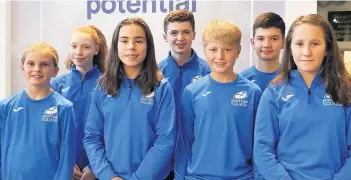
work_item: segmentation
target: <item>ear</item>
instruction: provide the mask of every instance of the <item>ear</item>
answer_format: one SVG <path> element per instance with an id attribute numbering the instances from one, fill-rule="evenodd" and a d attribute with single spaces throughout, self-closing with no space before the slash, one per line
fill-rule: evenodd
<path id="1" fill-rule="evenodd" d="M 24 64 L 20 64 L 22 65 L 20 67 L 22 72 L 24 72 Z"/>
<path id="2" fill-rule="evenodd" d="M 285 47 L 285 43 L 286 39 L 285 36 L 282 40 L 282 45 L 281 49 L 284 49 Z"/>
<path id="3" fill-rule="evenodd" d="M 93 54 L 96 55 L 99 53 L 99 47 L 97 47 L 96 50 L 97 51 Z"/>
<path id="4" fill-rule="evenodd" d="M 253 49 L 254 49 L 254 39 L 252 38 L 250 38 L 250 43 Z"/>
<path id="5" fill-rule="evenodd" d="M 54 70 L 53 78 L 54 77 L 56 77 L 59 71 L 59 67 L 56 67 Z"/>
<path id="6" fill-rule="evenodd" d="M 196 32 L 193 32 L 193 36 L 192 40 L 194 40 L 196 36 Z"/>
<path id="7" fill-rule="evenodd" d="M 163 36 L 163 40 L 164 38 L 165 42 L 168 42 L 167 37 L 167 36 L 164 32 Z"/>
<path id="8" fill-rule="evenodd" d="M 241 45 L 239 45 L 238 48 L 238 57 L 240 55 L 241 49 Z"/>

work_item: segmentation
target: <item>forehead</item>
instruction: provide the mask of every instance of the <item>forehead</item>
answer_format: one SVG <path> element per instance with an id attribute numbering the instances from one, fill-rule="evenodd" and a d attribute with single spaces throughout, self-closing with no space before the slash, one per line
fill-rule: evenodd
<path id="1" fill-rule="evenodd" d="M 186 22 L 170 22 L 167 26 L 167 31 L 173 31 L 177 30 L 175 31 L 188 30 L 193 30 L 190 22 L 188 21 L 184 21 Z"/>
<path id="2" fill-rule="evenodd" d="M 225 40 L 217 40 L 213 41 L 209 41 L 206 46 L 207 47 L 213 47 L 211 48 L 215 47 L 217 48 L 228 47 L 232 48 L 239 47 L 240 47 L 240 45 L 235 43 L 226 42 Z"/>
<path id="3" fill-rule="evenodd" d="M 322 28 L 318 26 L 307 24 L 303 24 L 295 27 L 292 34 L 292 39 L 295 40 L 324 40 L 324 32 Z"/>
<path id="4" fill-rule="evenodd" d="M 130 38 L 138 38 L 140 37 L 145 38 L 145 36 L 146 36 L 144 31 L 143 28 L 138 25 L 130 24 L 132 25 L 127 25 L 123 26 L 120 28 L 119 37 Z"/>
<path id="5" fill-rule="evenodd" d="M 76 43 L 94 43 L 94 39 L 87 33 L 81 32 L 74 32 L 71 38 L 71 42 Z"/>
<path id="6" fill-rule="evenodd" d="M 53 58 L 50 56 L 48 52 L 40 51 L 30 51 L 32 52 L 28 52 L 26 56 L 25 61 L 27 61 L 42 62 L 46 61 L 53 62 Z"/>
<path id="7" fill-rule="evenodd" d="M 281 32 L 279 28 L 273 27 L 269 27 L 271 28 L 257 28 L 255 31 L 255 37 L 260 36 L 268 37 L 271 36 L 276 36 L 283 37 Z"/>

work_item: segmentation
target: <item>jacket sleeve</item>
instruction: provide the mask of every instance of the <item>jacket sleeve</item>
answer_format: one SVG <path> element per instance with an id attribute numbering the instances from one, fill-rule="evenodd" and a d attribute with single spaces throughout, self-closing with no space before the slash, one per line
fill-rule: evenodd
<path id="1" fill-rule="evenodd" d="M 162 176 L 167 176 L 170 169 L 171 161 L 171 156 L 173 152 L 175 143 L 176 133 L 177 128 L 175 122 L 175 104 L 172 89 L 167 81 L 164 86 L 160 86 L 159 89 L 156 89 L 155 96 L 155 101 L 154 103 L 156 108 L 155 121 L 155 129 L 157 137 L 153 145 L 146 154 L 143 159 L 141 163 L 135 173 L 133 173 L 130 179 L 132 180 L 139 179 L 159 179 L 166 178 Z M 159 92 L 156 90 L 160 90 Z"/>
<path id="2" fill-rule="evenodd" d="M 346 131 L 348 150 L 348 155 L 346 158 L 343 166 L 337 174 L 335 174 L 333 180 L 350 180 L 351 178 L 351 106 L 347 107 L 349 108 L 345 108 L 346 110 Z"/>
<path id="3" fill-rule="evenodd" d="M 275 147 L 278 142 L 279 138 L 279 123 L 277 117 L 277 108 L 274 93 L 272 88 L 268 87 L 264 92 L 261 98 L 258 108 L 256 116 L 255 128 L 254 133 L 254 162 L 257 167 L 259 172 L 265 179 L 269 180 L 273 179 L 292 180 L 288 173 L 281 163 L 276 159 L 276 151 Z"/>
<path id="4" fill-rule="evenodd" d="M 85 135 L 83 141 L 86 152 L 90 163 L 89 166 L 97 177 L 99 179 L 103 180 L 107 179 L 109 180 L 117 176 L 117 173 L 114 171 L 112 166 L 106 157 L 106 153 L 104 141 L 104 119 L 101 108 L 101 94 L 103 93 L 99 87 L 96 87 L 93 93 L 87 120 L 85 128 Z"/>
<path id="5" fill-rule="evenodd" d="M 191 147 L 194 141 L 194 135 L 193 131 L 194 123 L 194 119 L 195 117 L 192 105 L 192 101 L 190 97 L 190 91 L 189 93 L 187 89 L 185 89 L 182 96 L 181 103 L 180 117 L 179 138 L 177 146 L 176 144 L 175 161 L 175 179 L 180 180 L 184 180 L 187 173 L 188 159 L 191 153 Z"/>
<path id="6" fill-rule="evenodd" d="M 75 120 L 73 106 L 74 105 L 62 108 L 62 113 L 60 113 L 61 117 L 59 117 L 60 119 L 60 156 L 58 168 L 54 176 L 53 180 L 71 179 L 73 172 L 75 162 L 76 158 L 76 137 Z"/>

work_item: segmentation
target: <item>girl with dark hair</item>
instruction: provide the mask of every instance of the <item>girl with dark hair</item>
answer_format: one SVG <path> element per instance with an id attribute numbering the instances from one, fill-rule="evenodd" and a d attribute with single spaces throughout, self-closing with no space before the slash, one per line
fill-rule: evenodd
<path id="1" fill-rule="evenodd" d="M 105 70 L 105 65 L 104 63 L 107 56 L 108 49 L 105 37 L 99 29 L 91 25 L 76 28 L 73 34 L 72 33 L 69 55 L 66 60 L 65 65 L 70 72 L 56 78 L 51 81 L 51 87 L 73 103 L 77 125 L 76 123 L 77 143 L 77 157 L 72 179 L 75 180 L 96 180 L 94 175 L 88 166 L 89 162 L 83 145 L 84 129 L 90 105 L 91 95 L 92 90 L 97 86 L 99 77 Z"/>
<path id="2" fill-rule="evenodd" d="M 297 18 L 291 26 L 287 36 L 280 74 L 264 92 L 260 101 L 257 113 L 254 140 L 254 160 L 259 172 L 266 180 L 277 179 L 325 179 L 342 180 L 351 179 L 351 121 L 351 77 L 346 71 L 334 34 L 330 25 L 320 15 L 305 15 Z"/>
<path id="3" fill-rule="evenodd" d="M 127 18 L 120 22 L 116 28 L 113 37 L 107 62 L 107 70 L 100 79 L 99 85 L 93 93 L 92 101 L 85 130 L 84 146 L 85 146 L 92 169 L 100 180 L 121 179 L 164 179 L 169 174 L 171 155 L 174 148 L 176 131 L 175 122 L 175 106 L 171 87 L 166 80 L 162 79 L 162 75 L 158 70 L 155 57 L 155 52 L 153 38 L 150 30 L 147 24 L 141 18 Z"/>

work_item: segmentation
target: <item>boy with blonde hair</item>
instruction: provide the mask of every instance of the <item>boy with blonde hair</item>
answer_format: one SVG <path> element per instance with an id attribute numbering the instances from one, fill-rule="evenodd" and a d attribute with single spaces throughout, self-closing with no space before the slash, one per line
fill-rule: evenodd
<path id="1" fill-rule="evenodd" d="M 184 90 L 181 102 L 181 121 L 179 129 L 181 142 L 180 140 L 176 147 L 175 172 L 175 179 L 253 179 L 251 162 L 252 156 L 253 127 L 256 109 L 260 98 L 261 92 L 260 88 L 255 84 L 244 78 L 233 71 L 233 67 L 240 53 L 241 33 L 240 29 L 235 25 L 229 21 L 221 20 L 215 20 L 205 26 L 202 36 L 202 40 L 205 56 L 212 72 L 204 77 L 189 85 Z"/>

